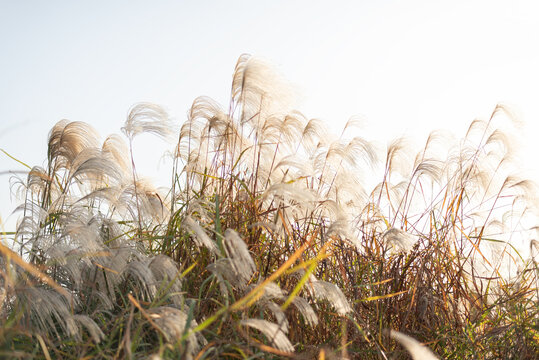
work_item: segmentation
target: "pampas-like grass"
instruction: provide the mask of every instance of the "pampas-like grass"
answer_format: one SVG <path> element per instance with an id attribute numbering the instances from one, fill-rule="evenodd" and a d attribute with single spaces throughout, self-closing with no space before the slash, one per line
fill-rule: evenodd
<path id="1" fill-rule="evenodd" d="M 260 331 L 265 335 L 273 346 L 280 350 L 290 353 L 294 351 L 294 348 L 290 341 L 287 337 L 281 325 L 269 322 L 265 320 L 257 319 L 246 319 L 240 321 L 241 325 L 251 327 Z"/>
<path id="2" fill-rule="evenodd" d="M 168 115 L 160 106 L 149 103 L 141 103 L 134 106 L 130 111 L 123 127 L 122 132 L 131 140 L 136 136 L 142 133 L 149 133 L 160 137 L 164 139 L 169 139 L 173 133 L 172 128 L 172 124 L 169 122 Z"/>
<path id="3" fill-rule="evenodd" d="M 414 360 L 436 360 L 438 359 L 429 349 L 422 345 L 416 340 L 409 336 L 404 334 L 397 331 L 391 330 L 390 335 L 393 339 L 397 340 L 400 344 L 406 348 Z"/>
<path id="4" fill-rule="evenodd" d="M 398 253 L 407 253 L 411 252 L 414 246 L 417 241 L 413 236 L 399 229 L 392 228 L 383 233 L 383 238 L 391 250 Z"/>
<path id="5" fill-rule="evenodd" d="M 161 358 L 250 358 L 276 356 L 363 358 L 398 358 L 400 349 L 391 336 L 417 357 L 417 352 L 434 356 L 416 341 L 394 330 L 387 338 L 381 329 L 394 329 L 411 334 L 446 357 L 535 358 L 539 353 L 537 342 L 537 193 L 534 183 L 515 175 L 512 115 L 504 105 L 497 106 L 489 119 L 473 121 L 463 139 L 434 130 L 416 155 L 406 139 L 395 139 L 384 150 L 362 137 L 349 136 L 359 121 L 351 119 L 338 137 L 332 134 L 320 120 L 308 119 L 295 109 L 285 81 L 261 60 L 243 54 L 233 73 L 230 103 L 224 107 L 208 97 L 196 98 L 176 138 L 171 187 L 162 191 L 137 173 L 133 151 L 138 135 L 147 132 L 169 142 L 175 129 L 165 111 L 155 104 L 139 103 L 130 110 L 120 135 L 110 135 L 102 142 L 90 124 L 61 121 L 49 133 L 46 167 L 34 167 L 20 183 L 20 220 L 13 238 L 17 254 L 0 247 L 1 355 L 33 354 L 61 358 L 79 357 L 112 358 L 155 356 Z"/>
<path id="6" fill-rule="evenodd" d="M 349 303 L 342 291 L 335 284 L 317 279 L 311 275 L 309 281 L 309 285 L 307 285 L 307 289 L 310 289 L 314 297 L 319 299 L 326 300 L 334 307 L 338 314 L 343 316 L 347 314 L 353 310 Z"/>
<path id="7" fill-rule="evenodd" d="M 175 308 L 162 306 L 160 307 L 152 308 L 149 312 L 149 316 L 155 325 L 164 335 L 166 341 L 173 344 L 181 341 L 182 338 L 187 329 L 185 328 L 189 325 L 191 329 L 198 325 L 195 320 L 188 324 L 188 315 L 185 313 Z M 185 359 L 193 359 L 196 354 L 200 349 L 201 344 L 205 346 L 206 342 L 203 338 L 200 342 L 195 334 L 191 333 L 187 338 L 185 350 L 183 354 Z"/>

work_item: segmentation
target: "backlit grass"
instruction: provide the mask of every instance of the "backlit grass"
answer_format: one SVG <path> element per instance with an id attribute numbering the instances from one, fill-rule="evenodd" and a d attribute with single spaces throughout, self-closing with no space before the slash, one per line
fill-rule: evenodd
<path id="1" fill-rule="evenodd" d="M 537 192 L 533 183 L 514 174 L 511 114 L 501 105 L 495 108 L 490 119 L 474 121 L 460 141 L 440 132 L 433 132 L 417 155 L 399 138 L 383 149 L 362 137 L 351 120 L 339 137 L 332 134 L 321 121 L 308 119 L 290 107 L 282 82 L 265 63 L 245 55 L 239 58 L 233 77 L 230 102 L 226 108 L 206 97 L 197 98 L 177 133 L 164 110 L 152 104 L 134 105 L 122 129 L 123 135 L 111 135 L 103 141 L 88 123 L 60 121 L 49 133 L 46 167 L 33 167 L 17 188 L 21 199 L 17 232 L 4 235 L 1 250 L 0 356 L 12 358 L 238 358 L 320 358 L 394 359 L 430 357 L 495 359 L 506 358 L 531 359 L 539 357 L 538 291 L 536 255 Z M 132 150 L 140 133 L 150 133 L 174 144 L 172 177 L 169 189 L 157 189 L 137 173 Z"/>

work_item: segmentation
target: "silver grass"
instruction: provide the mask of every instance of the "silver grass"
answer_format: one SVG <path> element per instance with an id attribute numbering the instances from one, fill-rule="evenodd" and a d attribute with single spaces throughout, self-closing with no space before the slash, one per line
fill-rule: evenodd
<path id="1" fill-rule="evenodd" d="M 536 265 L 536 267 L 539 262 L 539 241 L 532 239 L 530 242 L 530 257 L 535 265 Z"/>
<path id="2" fill-rule="evenodd" d="M 91 284 L 95 285 L 85 289 L 90 291 L 89 297 L 94 300 L 102 304 L 103 308 L 108 309 L 112 309 L 116 300 L 116 293 L 119 286 L 125 279 L 125 271 L 130 258 L 133 256 L 133 249 L 126 247 L 120 247 L 122 248 L 108 249 L 106 254 L 89 258 L 82 258 L 81 266 L 83 266 L 83 281 L 87 284 Z"/>
<path id="3" fill-rule="evenodd" d="M 239 287 L 243 286 L 244 282 L 239 278 L 234 275 L 234 271 L 231 264 L 230 259 L 224 258 L 226 259 L 220 259 L 208 265 L 207 269 L 214 274 L 217 280 L 219 286 L 220 292 L 224 297 L 228 297 L 229 293 L 227 283 L 235 285 Z"/>
<path id="4" fill-rule="evenodd" d="M 282 114 L 274 114 L 267 117 L 264 121 L 260 132 L 257 136 L 259 146 L 266 145 L 289 153 L 294 151 L 297 146 L 296 142 L 300 139 L 305 125 L 305 119 L 302 114 L 294 111 L 283 116 Z"/>
<path id="5" fill-rule="evenodd" d="M 281 330 L 286 334 L 288 334 L 289 328 L 289 323 L 287 319 L 286 315 L 279 305 L 272 301 L 266 301 L 263 306 L 272 313 L 275 319 L 277 324 L 279 325 Z"/>
<path id="6" fill-rule="evenodd" d="M 185 333 L 195 328 L 199 324 L 193 319 L 191 321 L 189 329 L 186 329 L 188 317 L 186 313 L 178 309 L 170 307 L 163 306 L 150 309 L 148 311 L 150 317 L 153 322 L 159 329 L 164 336 L 166 341 L 173 344 L 180 341 Z M 186 344 L 187 348 L 184 353 L 186 359 L 193 359 L 194 355 L 200 350 L 200 345 L 205 343 L 205 339 L 201 338 L 202 341 L 199 341 L 194 333 L 190 333 L 187 338 Z"/>
<path id="7" fill-rule="evenodd" d="M 302 145 L 303 145 L 308 156 L 312 156 L 312 155 L 317 148 L 327 146 L 333 141 L 332 136 L 322 120 L 318 119 L 310 119 L 305 126 L 303 130 L 301 141 Z"/>
<path id="8" fill-rule="evenodd" d="M 315 298 L 322 300 L 327 300 L 332 307 L 336 310 L 339 315 L 343 316 L 352 311 L 352 309 L 348 301 L 345 296 L 342 292 L 339 287 L 332 283 L 316 279 L 317 278 L 310 274 L 308 283 L 306 285 L 306 289 L 308 289 Z"/>
<path id="9" fill-rule="evenodd" d="M 354 246 L 359 247 L 359 242 L 355 239 L 350 227 L 350 221 L 343 217 L 344 218 L 339 218 L 331 222 L 327 230 L 326 235 L 327 237 L 334 236 L 338 236 L 352 243 Z"/>
<path id="10" fill-rule="evenodd" d="M 391 174 L 397 173 L 405 177 L 409 175 L 411 171 L 411 163 L 410 154 L 411 154 L 409 141 L 405 138 L 401 137 L 394 140 L 390 143 L 387 149 L 386 158 L 386 168 L 389 172 Z"/>
<path id="11" fill-rule="evenodd" d="M 383 241 L 387 244 L 390 251 L 397 253 L 401 253 L 406 254 L 410 252 L 418 241 L 417 237 L 409 233 L 397 228 L 389 228 L 383 235 Z"/>
<path id="12" fill-rule="evenodd" d="M 240 321 L 240 325 L 251 327 L 258 330 L 263 333 L 274 347 L 282 351 L 290 352 L 290 353 L 294 352 L 294 348 L 290 341 L 283 330 L 280 325 L 265 320 L 259 319 L 245 319 Z"/>
<path id="13" fill-rule="evenodd" d="M 132 174 L 131 163 L 128 156 L 129 152 L 129 148 L 125 142 L 120 136 L 116 134 L 112 134 L 107 137 L 103 143 L 101 147 L 102 153 L 108 158 L 116 164 L 118 168 L 122 170 L 124 174 L 128 175 Z"/>
<path id="14" fill-rule="evenodd" d="M 397 340 L 401 345 L 405 347 L 410 354 L 414 360 L 437 360 L 438 358 L 431 350 L 424 346 L 416 340 L 409 336 L 394 330 L 390 330 L 390 335 L 393 339 Z"/>
<path id="15" fill-rule="evenodd" d="M 208 209 L 215 208 L 215 203 L 216 202 L 201 198 L 200 199 L 194 198 L 190 198 L 188 204 L 186 211 L 186 216 L 190 217 L 200 225 L 201 227 L 206 228 L 213 222 L 213 213 Z M 185 195 L 179 199 L 185 200 L 188 198 Z"/>
<path id="16" fill-rule="evenodd" d="M 327 177 L 324 173 L 328 164 L 328 151 L 329 151 L 328 147 L 331 146 L 331 142 L 328 146 L 323 146 L 322 144 L 318 144 L 317 148 L 313 152 L 310 157 L 310 161 L 312 161 L 312 166 L 314 170 L 313 175 L 320 183 L 327 182 Z M 333 178 L 334 174 L 330 174 L 330 178 Z M 330 162 L 329 168 L 331 172 L 331 163 Z M 331 156 L 329 159 L 331 160 Z"/>
<path id="17" fill-rule="evenodd" d="M 348 171 L 339 171 L 335 176 L 330 187 L 325 195 L 327 199 L 331 199 L 337 202 L 342 207 L 342 211 L 345 211 L 344 206 L 353 204 L 357 207 L 362 207 L 367 201 L 367 192 L 364 187 L 362 180 L 352 172 Z"/>
<path id="18" fill-rule="evenodd" d="M 142 133 L 149 133 L 158 136 L 165 140 L 170 140 L 174 132 L 167 113 L 160 106 L 149 103 L 140 103 L 132 107 L 125 122 L 122 132 L 131 140 L 138 135 Z"/>
<path id="19" fill-rule="evenodd" d="M 305 321 L 312 327 L 318 326 L 318 317 L 316 313 L 308 301 L 301 297 L 297 296 L 293 299 L 292 303 L 298 310 L 302 315 Z"/>
<path id="20" fill-rule="evenodd" d="M 444 218 L 448 199 L 460 199 L 462 212 L 466 214 L 457 233 L 494 239 L 500 243 L 481 243 L 478 248 L 491 260 L 491 266 L 486 264 L 473 246 L 449 229 L 446 239 L 468 255 L 462 266 L 472 276 L 493 277 L 502 272 L 511 275 L 523 273 L 522 263 L 512 267 L 519 254 L 506 246 L 516 238 L 530 247 L 530 257 L 535 263 L 539 246 L 525 230 L 536 226 L 535 205 L 537 191 L 535 185 L 512 175 L 513 138 L 493 125 L 497 115 L 508 110 L 502 105 L 497 107 L 489 121 L 475 120 L 462 142 L 443 143 L 442 133 L 433 133 L 413 162 L 404 139 L 397 139 L 387 147 L 384 182 L 375 187 L 368 204 L 361 173 L 372 173 L 379 157 L 376 146 L 360 138 L 349 140 L 328 134 L 319 120 L 308 120 L 299 113 L 287 111 L 287 97 L 280 95 L 281 84 L 264 63 L 248 56 L 241 56 L 234 73 L 231 106 L 227 113 L 210 98 L 195 99 L 186 123 L 181 128 L 176 155 L 185 164 L 180 176 L 187 180 L 188 189 L 172 196 L 188 205 L 182 224 L 197 245 L 207 247 L 217 258 L 221 253 L 203 228 L 213 221 L 210 209 L 214 204 L 192 197 L 204 187 L 206 194 L 222 192 L 219 182 L 207 179 L 227 179 L 231 174 L 242 180 L 253 196 L 262 196 L 264 210 L 280 205 L 283 217 L 299 230 L 302 219 L 309 217 L 329 226 L 324 236 L 338 235 L 353 242 L 357 234 L 372 233 L 378 235 L 388 224 L 410 223 L 418 234 L 429 227 L 429 215 Z M 88 124 L 63 121 L 55 125 L 49 136 L 48 169 L 34 168 L 21 188 L 25 202 L 19 210 L 24 213 L 17 232 L 17 239 L 34 260 L 43 261 L 58 282 L 74 293 L 75 310 L 81 309 L 80 302 L 101 304 L 105 309 L 114 309 L 118 290 L 128 282 L 130 290 L 152 300 L 159 289 L 169 285 L 174 304 L 181 304 L 181 285 L 176 264 L 166 256 L 146 257 L 144 246 L 123 235 L 129 228 L 118 221 L 141 220 L 143 228 L 167 221 L 169 213 L 163 196 L 149 183 L 140 180 L 134 184 L 127 146 L 118 136 L 108 137 L 101 146 L 97 134 Z M 99 327 L 84 315 L 72 315 L 64 299 L 36 290 L 50 305 L 39 304 L 25 315 L 40 328 L 59 335 L 80 336 L 82 326 L 96 342 L 102 338 Z M 246 245 L 237 233 L 228 229 L 223 238 L 225 256 L 207 267 L 217 278 L 222 294 L 228 296 L 228 283 L 243 291 L 257 270 Z M 130 140 L 142 132 L 149 132 L 167 139 L 172 132 L 167 113 L 153 104 L 139 104 L 132 108 L 123 130 Z M 288 327 L 286 317 L 274 300 L 282 301 L 287 295 L 274 283 L 268 285 L 257 304 L 272 313 L 278 324 L 248 318 L 245 325 L 270 331 L 274 326 L 282 348 L 293 349 L 286 336 Z M 305 288 L 314 298 L 327 300 L 341 316 L 353 310 L 341 290 L 333 284 L 311 277 Z M 380 236 L 393 251 L 408 253 L 420 238 L 395 228 L 391 228 Z M 476 297 L 479 302 L 492 302 L 491 294 L 519 287 L 518 279 L 498 283 L 469 279 L 490 292 Z M 316 314 L 305 298 L 295 297 L 293 303 L 312 327 L 319 322 Z M 247 199 L 247 190 L 231 187 L 230 199 Z M 170 320 L 165 316 L 175 311 L 154 310 L 156 322 Z M 392 336 L 399 341 L 408 341 L 407 336 L 393 331 Z M 470 313 L 478 304 L 457 304 Z M 418 305 L 428 310 L 430 301 L 420 297 Z M 168 323 L 160 324 L 182 334 L 185 323 L 178 330 Z M 272 231 L 282 231 L 281 221 L 276 221 Z M 262 223 L 272 224 L 275 220 L 271 214 Z M 50 327 L 58 321 L 58 329 Z M 178 320 L 178 313 L 169 318 Z"/>
<path id="21" fill-rule="evenodd" d="M 425 177 L 439 184 L 441 183 L 444 170 L 444 166 L 445 162 L 441 160 L 435 159 L 423 159 L 418 163 L 416 158 L 416 164 L 414 165 L 413 176 L 417 178 Z"/>
<path id="22" fill-rule="evenodd" d="M 176 147 L 175 153 L 175 157 L 183 159 L 186 164 L 196 163 L 199 155 L 195 151 L 200 149 L 201 128 L 202 129 L 204 125 L 198 122 L 191 120 L 189 120 L 182 125 L 180 129 L 180 135 L 178 143 Z"/>
<path id="23" fill-rule="evenodd" d="M 103 154 L 102 150 L 94 148 L 88 148 L 80 152 L 73 161 L 67 181 L 68 185 L 75 179 L 87 185 L 92 185 L 92 188 L 97 188 L 98 186 L 111 185 L 118 185 L 125 181 L 125 172 L 119 167 L 114 159 L 111 159 Z"/>
<path id="24" fill-rule="evenodd" d="M 509 120 L 511 127 L 518 129 L 522 129 L 524 123 L 516 108 L 504 103 L 497 103 L 491 115 L 491 119 L 499 115 L 504 115 L 504 118 Z"/>
<path id="25" fill-rule="evenodd" d="M 103 243 L 100 234 L 100 224 L 92 218 L 90 214 L 85 213 L 86 210 L 82 207 L 78 209 L 72 207 L 73 212 L 65 213 L 60 220 L 63 230 L 61 235 L 57 237 L 57 241 L 64 243 L 83 251 L 93 252 L 97 252 L 103 249 Z"/>
<path id="26" fill-rule="evenodd" d="M 37 166 L 33 166 L 27 176 L 26 184 L 23 188 L 36 193 L 40 193 L 45 190 L 46 185 L 50 179 L 45 169 Z M 22 196 L 22 192 L 20 192 L 18 196 Z"/>
<path id="27" fill-rule="evenodd" d="M 426 159 L 437 159 L 441 161 L 445 161 L 450 150 L 457 142 L 455 136 L 451 133 L 440 130 L 433 130 L 429 135 L 425 143 L 423 150 L 417 154 L 414 168 L 419 163 Z"/>
<path id="28" fill-rule="evenodd" d="M 216 255 L 220 254 L 215 243 L 209 236 L 203 228 L 190 216 L 186 216 L 182 222 L 183 227 L 191 234 L 192 234 L 192 238 L 198 246 L 202 247 L 206 247 L 212 254 Z"/>
<path id="29" fill-rule="evenodd" d="M 521 179 L 515 176 L 510 176 L 505 180 L 503 187 L 508 188 L 509 192 L 513 195 L 518 199 L 530 200 L 532 201 L 527 201 L 533 205 L 537 199 L 539 191 L 538 186 L 534 181 Z"/>
<path id="30" fill-rule="evenodd" d="M 272 300 L 276 299 L 281 300 L 285 300 L 286 294 L 275 282 L 271 282 L 264 286 L 263 293 L 257 300 L 257 304 L 264 308 L 272 313 L 276 321 L 281 327 L 284 332 L 288 334 L 289 323 L 284 312 L 279 305 L 278 305 Z M 245 291 L 245 293 L 248 293 L 254 289 L 257 285 L 252 283 Z"/>
<path id="31" fill-rule="evenodd" d="M 245 277 L 241 276 L 238 276 L 232 265 L 232 261 L 228 258 L 224 258 L 218 260 L 213 263 L 208 265 L 207 268 L 210 271 L 216 276 L 221 292 L 225 297 L 229 295 L 228 288 L 229 284 L 238 288 L 244 288 L 247 281 Z"/>
<path id="32" fill-rule="evenodd" d="M 164 197 L 159 192 L 150 182 L 144 179 L 138 179 L 135 184 L 131 183 L 122 188 L 114 206 L 127 211 L 133 221 L 139 221 L 139 213 L 144 226 L 163 222 L 169 217 L 168 205 L 163 202 Z"/>
<path id="33" fill-rule="evenodd" d="M 98 140 L 98 135 L 94 128 L 83 122 L 69 122 L 66 120 L 62 120 L 55 125 L 49 134 L 48 149 L 49 168 L 53 173 L 62 168 L 70 168 L 73 162 L 82 150 L 90 148 L 97 148 L 99 143 Z"/>
<path id="34" fill-rule="evenodd" d="M 307 126 L 308 122 L 307 118 L 300 112 L 295 110 L 292 110 L 285 115 L 281 122 L 281 126 L 278 127 L 278 130 L 282 132 L 284 137 L 278 139 L 283 140 L 285 146 L 289 143 L 295 146 L 299 145 L 293 143 L 297 142 L 301 142 L 304 132 L 305 127 Z M 295 149 L 291 147 L 290 150 L 294 151 Z"/>
<path id="35" fill-rule="evenodd" d="M 89 191 L 77 200 L 76 203 L 88 204 L 89 203 L 97 204 L 108 207 L 107 211 L 113 212 L 118 211 L 123 212 L 128 204 L 120 201 L 121 195 L 123 190 L 122 186 L 109 186 L 105 187 L 100 187 Z"/>
<path id="36" fill-rule="evenodd" d="M 241 104 L 241 123 L 248 123 L 255 126 L 259 118 L 264 118 L 268 115 L 280 112 L 288 112 L 292 98 L 289 84 L 266 62 L 259 58 L 253 57 L 249 55 L 242 55 L 239 59 L 236 66 L 233 77 L 232 92 L 232 112 L 237 110 L 235 107 Z"/>
<path id="37" fill-rule="evenodd" d="M 509 156 L 511 158 L 515 150 L 515 146 L 516 142 L 510 135 L 507 131 L 503 131 L 500 129 L 496 129 L 490 134 L 485 142 L 485 150 L 490 154 L 498 155 L 499 159 L 505 156 Z"/>
<path id="38" fill-rule="evenodd" d="M 80 265 L 82 255 L 80 251 L 73 250 L 69 245 L 61 243 L 58 244 L 54 244 L 44 251 L 44 256 L 48 259 L 47 264 L 48 266 L 53 267 L 56 274 L 56 280 L 59 281 L 60 276 L 62 279 L 62 283 L 68 283 L 73 290 L 80 290 L 83 278 L 81 263 Z"/>
<path id="39" fill-rule="evenodd" d="M 182 303 L 183 298 L 181 294 L 182 285 L 180 273 L 174 261 L 170 257 L 160 254 L 152 258 L 148 266 L 152 272 L 157 282 L 161 284 L 159 288 L 167 287 L 171 299 L 174 304 L 178 305 Z"/>
<path id="40" fill-rule="evenodd" d="M 260 228 L 264 229 L 266 234 L 271 234 L 277 231 L 278 227 L 279 226 L 275 224 L 267 221 L 259 221 L 253 223 L 249 225 L 248 229 L 255 228 Z"/>
<path id="41" fill-rule="evenodd" d="M 0 314 L 3 318 L 7 317 L 11 309 L 9 309 L 10 301 L 10 297 L 9 292 L 11 292 L 10 286 L 5 283 L 7 282 L 3 282 L 3 284 L 0 284 Z M 4 264 L 1 265 L 4 266 Z M 14 278 L 14 276 L 11 277 Z"/>
<path id="42" fill-rule="evenodd" d="M 149 267 L 146 259 L 142 259 L 140 260 L 136 260 L 129 262 L 124 271 L 123 276 L 134 281 L 137 286 L 137 288 L 141 290 L 143 296 L 147 299 L 153 299 L 156 294 L 157 290 L 157 285 L 158 283 L 153 273 Z"/>
<path id="43" fill-rule="evenodd" d="M 407 190 L 409 189 L 409 181 L 400 181 L 396 183 L 390 182 L 382 182 L 376 185 L 372 191 L 371 190 L 370 198 L 377 199 L 378 204 L 377 204 L 380 209 L 385 215 L 385 217 L 388 217 L 388 207 L 396 208 L 402 202 Z"/>
<path id="44" fill-rule="evenodd" d="M 347 121 L 342 129 L 340 137 L 342 138 L 346 133 L 350 133 L 354 131 L 354 129 L 361 131 L 362 131 L 365 125 L 367 125 L 367 118 L 363 116 L 359 115 L 352 115 Z"/>
<path id="45" fill-rule="evenodd" d="M 127 237 L 124 230 L 121 225 L 112 217 L 106 217 L 102 215 L 97 214 L 95 217 L 96 221 L 100 224 L 100 236 L 102 239 L 104 244 L 110 249 L 117 249 L 128 246 L 132 244 Z"/>
<path id="46" fill-rule="evenodd" d="M 231 163 L 236 161 L 244 151 L 252 152 L 250 141 L 238 130 L 236 121 L 223 112 L 217 104 L 210 99 L 201 96 L 195 100 L 191 109 L 188 121 L 181 127 L 180 137 L 176 151 L 176 156 L 182 159 L 185 164 L 183 171 L 195 182 L 189 186 L 202 183 L 203 179 L 202 174 L 208 169 L 216 173 L 227 170 L 215 166 L 220 163 L 219 157 L 226 157 Z"/>
<path id="47" fill-rule="evenodd" d="M 244 75 L 247 64 L 252 55 L 249 54 L 242 54 L 238 59 L 233 74 L 232 89 L 231 94 L 231 98 L 234 104 L 241 102 L 241 98 L 243 87 L 245 81 L 245 77 Z"/>
<path id="48" fill-rule="evenodd" d="M 89 334 L 92 339 L 96 343 L 100 343 L 105 337 L 105 335 L 99 326 L 88 316 L 79 314 L 80 315 L 73 315 L 73 318 L 80 326 L 84 327 Z"/>
<path id="49" fill-rule="evenodd" d="M 482 137 L 483 135 L 489 128 L 490 123 L 489 122 L 482 119 L 474 119 L 469 125 L 464 138 L 466 140 L 472 139 L 476 136 Z"/>
<path id="50" fill-rule="evenodd" d="M 41 333 L 48 333 L 53 334 L 60 338 L 63 335 L 74 337 L 79 336 L 79 329 L 72 315 L 71 310 L 70 299 L 67 299 L 56 291 L 38 287 L 27 287 L 17 292 L 17 301 L 21 304 L 23 311 L 23 317 L 27 323 L 34 327 Z M 60 332 L 56 329 L 59 327 Z"/>
<path id="51" fill-rule="evenodd" d="M 204 129 L 214 129 L 217 134 L 224 136 L 229 132 L 237 134 L 233 121 L 217 102 L 210 98 L 205 96 L 200 96 L 195 99 L 190 109 L 189 116 L 189 121 L 182 126 L 181 136 L 188 138 L 193 137 L 199 137 L 204 133 Z M 196 126 L 198 124 L 197 128 L 192 128 L 192 126 Z M 188 129 L 190 125 L 192 129 Z"/>
<path id="52" fill-rule="evenodd" d="M 325 200 L 320 202 L 319 204 L 319 208 L 323 215 L 330 219 L 336 219 L 334 220 L 344 219 L 348 216 L 347 215 L 337 201 L 331 199 L 327 199 Z"/>
<path id="53" fill-rule="evenodd" d="M 188 121 L 182 126 L 180 134 L 180 143 L 187 141 L 189 145 L 194 145 L 195 142 L 202 143 L 212 143 L 214 148 L 227 151 L 232 150 L 235 143 L 239 139 L 241 144 L 243 139 L 242 137 L 233 118 L 232 118 L 221 109 L 220 105 L 213 100 L 207 97 L 199 97 L 194 101 L 190 111 Z"/>
<path id="54" fill-rule="evenodd" d="M 120 186 L 104 187 L 91 191 L 83 197 L 80 198 L 79 202 L 85 204 L 91 203 L 95 204 L 99 204 L 98 210 L 110 216 L 114 216 L 113 219 L 126 219 L 137 220 L 137 214 L 140 209 L 144 210 L 144 206 L 146 203 L 144 200 L 144 195 L 141 194 L 141 205 L 137 205 L 134 187 L 132 184 L 124 184 Z"/>
<path id="55" fill-rule="evenodd" d="M 297 154 L 292 154 L 282 158 L 275 166 L 275 170 L 286 169 L 287 173 L 291 180 L 310 176 L 314 173 L 314 169 L 311 162 L 307 161 L 301 156 Z M 286 180 L 286 178 L 282 180 Z"/>
<path id="56" fill-rule="evenodd" d="M 286 296 L 286 292 L 280 288 L 281 287 L 274 282 L 270 282 L 264 286 L 264 291 L 262 295 L 258 301 L 263 302 L 270 301 L 274 299 L 283 300 Z M 256 284 L 252 284 L 246 289 L 245 293 L 247 293 L 254 289 L 257 285 Z"/>
<path id="57" fill-rule="evenodd" d="M 246 245 L 237 232 L 231 229 L 227 229 L 224 234 L 223 243 L 226 255 L 229 260 L 235 276 L 239 279 L 239 283 L 246 285 L 256 270 L 256 266 Z"/>
<path id="58" fill-rule="evenodd" d="M 158 222 L 164 221 L 168 216 L 168 206 L 164 201 L 164 197 L 154 185 L 149 180 L 143 179 L 138 179 L 136 182 L 136 188 L 139 205 L 145 217 L 149 217 Z M 128 188 L 134 192 L 135 188 L 133 187 Z"/>
<path id="59" fill-rule="evenodd" d="M 281 301 L 286 299 L 287 293 L 279 287 L 280 286 L 273 282 L 269 282 L 264 288 L 264 292 L 256 302 L 264 305 L 270 303 L 276 304 L 272 300 L 276 299 Z M 316 326 L 318 323 L 318 318 L 314 310 L 307 300 L 299 296 L 295 296 L 292 303 L 298 310 L 302 315 L 307 323 L 311 326 Z M 248 293 L 252 290 L 258 285 L 252 283 L 245 291 L 245 293 Z M 281 324 L 281 320 L 277 319 L 277 323 Z M 282 316 L 281 314 L 277 315 L 274 313 L 275 316 Z M 275 306 L 271 305 L 269 306 L 273 308 Z"/>
<path id="60" fill-rule="evenodd" d="M 365 229 L 371 232 L 379 232 L 379 229 L 382 228 L 387 227 L 386 217 L 382 208 L 379 203 L 372 202 L 368 202 L 362 210 L 362 213 L 370 213 L 370 216 L 363 222 L 361 224 Z M 378 194 L 374 190 L 371 195 L 374 199 L 374 194 Z"/>
<path id="61" fill-rule="evenodd" d="M 245 149 L 250 145 L 249 140 L 240 133 L 233 119 L 223 112 L 219 106 L 212 100 L 206 97 L 199 97 L 194 102 L 191 108 L 188 121 L 183 124 L 180 131 L 180 136 L 175 156 L 180 157 L 185 161 L 187 166 L 192 167 L 196 164 L 203 167 L 210 168 L 212 167 L 211 159 L 207 157 L 210 148 L 218 150 L 218 152 L 231 151 L 234 159 Z"/>
<path id="62" fill-rule="evenodd" d="M 376 150 L 372 144 L 361 138 L 357 137 L 348 142 L 341 140 L 332 142 L 329 147 L 325 158 L 329 161 L 333 160 L 343 162 L 342 166 L 347 166 L 354 167 L 358 165 L 359 161 L 363 161 L 366 165 L 371 166 L 378 160 L 378 156 Z"/>
<path id="63" fill-rule="evenodd" d="M 116 306 L 117 296 L 117 291 L 120 285 L 124 280 L 121 273 L 114 268 L 116 263 L 107 257 L 99 257 L 91 260 L 89 264 L 85 263 L 86 266 L 83 268 L 84 282 L 91 285 L 84 289 L 87 293 L 87 303 L 92 304 L 96 303 L 102 308 L 106 310 L 112 310 Z M 125 267 L 125 263 L 115 267 L 122 268 L 120 271 Z"/>
<path id="64" fill-rule="evenodd" d="M 299 206 L 308 209 L 313 207 L 316 197 L 312 190 L 299 186 L 294 183 L 277 183 L 267 188 L 262 197 L 267 202 L 274 202 L 278 204 L 281 203 L 285 206 L 295 207 Z"/>
<path id="65" fill-rule="evenodd" d="M 163 254 L 159 254 L 151 258 L 148 266 L 154 275 L 156 279 L 166 281 L 175 281 L 181 283 L 180 273 L 176 266 L 175 262 L 169 257 Z"/>
<path id="66" fill-rule="evenodd" d="M 20 205 L 15 209 L 14 213 L 20 212 L 24 215 L 19 219 L 17 226 L 17 230 L 16 239 L 20 242 L 24 241 L 23 238 L 30 238 L 34 237 L 38 235 L 41 229 L 41 224 L 43 224 L 48 215 L 47 210 L 43 208 L 38 204 L 30 200 Z M 23 246 L 26 244 L 22 244 Z"/>
<path id="67" fill-rule="evenodd" d="M 346 144 L 344 160 L 349 164 L 356 166 L 360 160 L 366 165 L 371 168 L 378 163 L 379 159 L 378 150 L 374 143 L 370 142 L 363 138 L 359 137 L 355 137 Z"/>

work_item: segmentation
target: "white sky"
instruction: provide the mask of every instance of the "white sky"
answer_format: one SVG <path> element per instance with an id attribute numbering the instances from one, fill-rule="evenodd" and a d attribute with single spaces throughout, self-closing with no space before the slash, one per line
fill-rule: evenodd
<path id="1" fill-rule="evenodd" d="M 164 105 L 178 125 L 184 121 L 191 102 L 199 95 L 207 95 L 227 106 L 233 68 L 239 55 L 245 53 L 262 56 L 274 63 L 299 90 L 303 103 L 298 107 L 306 116 L 321 118 L 339 128 L 353 115 L 364 115 L 370 124 L 369 135 L 385 142 L 396 136 L 411 135 L 422 140 L 432 129 L 448 128 L 460 135 L 474 118 L 489 116 L 497 102 L 513 103 L 527 125 L 522 140 L 529 154 L 538 154 L 539 86 L 539 10 L 534 1 L 340 1 L 93 1 L 0 1 L 0 147 L 30 165 L 45 165 L 47 132 L 60 118 L 90 122 L 103 136 L 119 131 L 131 106 L 144 100 Z M 11 202 L 8 172 L 25 169 L 0 152 L 0 215 L 4 222 L 16 204 Z M 139 172 L 156 176 L 164 146 L 141 148 L 136 154 Z M 525 165 L 539 171 L 539 165 L 531 155 Z M 11 217 L 6 230 L 12 230 L 15 218 Z"/>

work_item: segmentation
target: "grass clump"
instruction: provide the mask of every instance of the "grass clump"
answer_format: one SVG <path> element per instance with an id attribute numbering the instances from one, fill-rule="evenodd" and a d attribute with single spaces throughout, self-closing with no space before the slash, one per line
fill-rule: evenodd
<path id="1" fill-rule="evenodd" d="M 18 210 L 21 216 L 15 236 L 4 239 L 14 246 L 1 245 L 1 354 L 15 358 L 271 358 L 407 358 L 406 348 L 416 358 L 485 358 L 536 358 L 539 354 L 538 294 L 537 289 L 536 192 L 533 183 L 513 176 L 512 143 L 503 126 L 510 116 L 504 107 L 498 105 L 488 121 L 473 121 L 464 139 L 451 142 L 447 136 L 434 131 L 414 159 L 402 138 L 394 141 L 383 151 L 367 139 L 349 136 L 355 123 L 350 120 L 340 137 L 331 135 L 319 120 L 310 120 L 290 108 L 280 79 L 261 61 L 246 55 L 239 58 L 234 74 L 228 111 L 208 97 L 196 98 L 177 136 L 170 189 L 157 189 L 137 174 L 131 148 L 138 134 L 148 132 L 167 140 L 175 137 L 167 114 L 155 104 L 134 105 L 122 130 L 127 141 L 115 134 L 102 141 L 87 123 L 61 121 L 49 133 L 47 166 L 32 168 L 18 189 L 23 201 Z"/>

